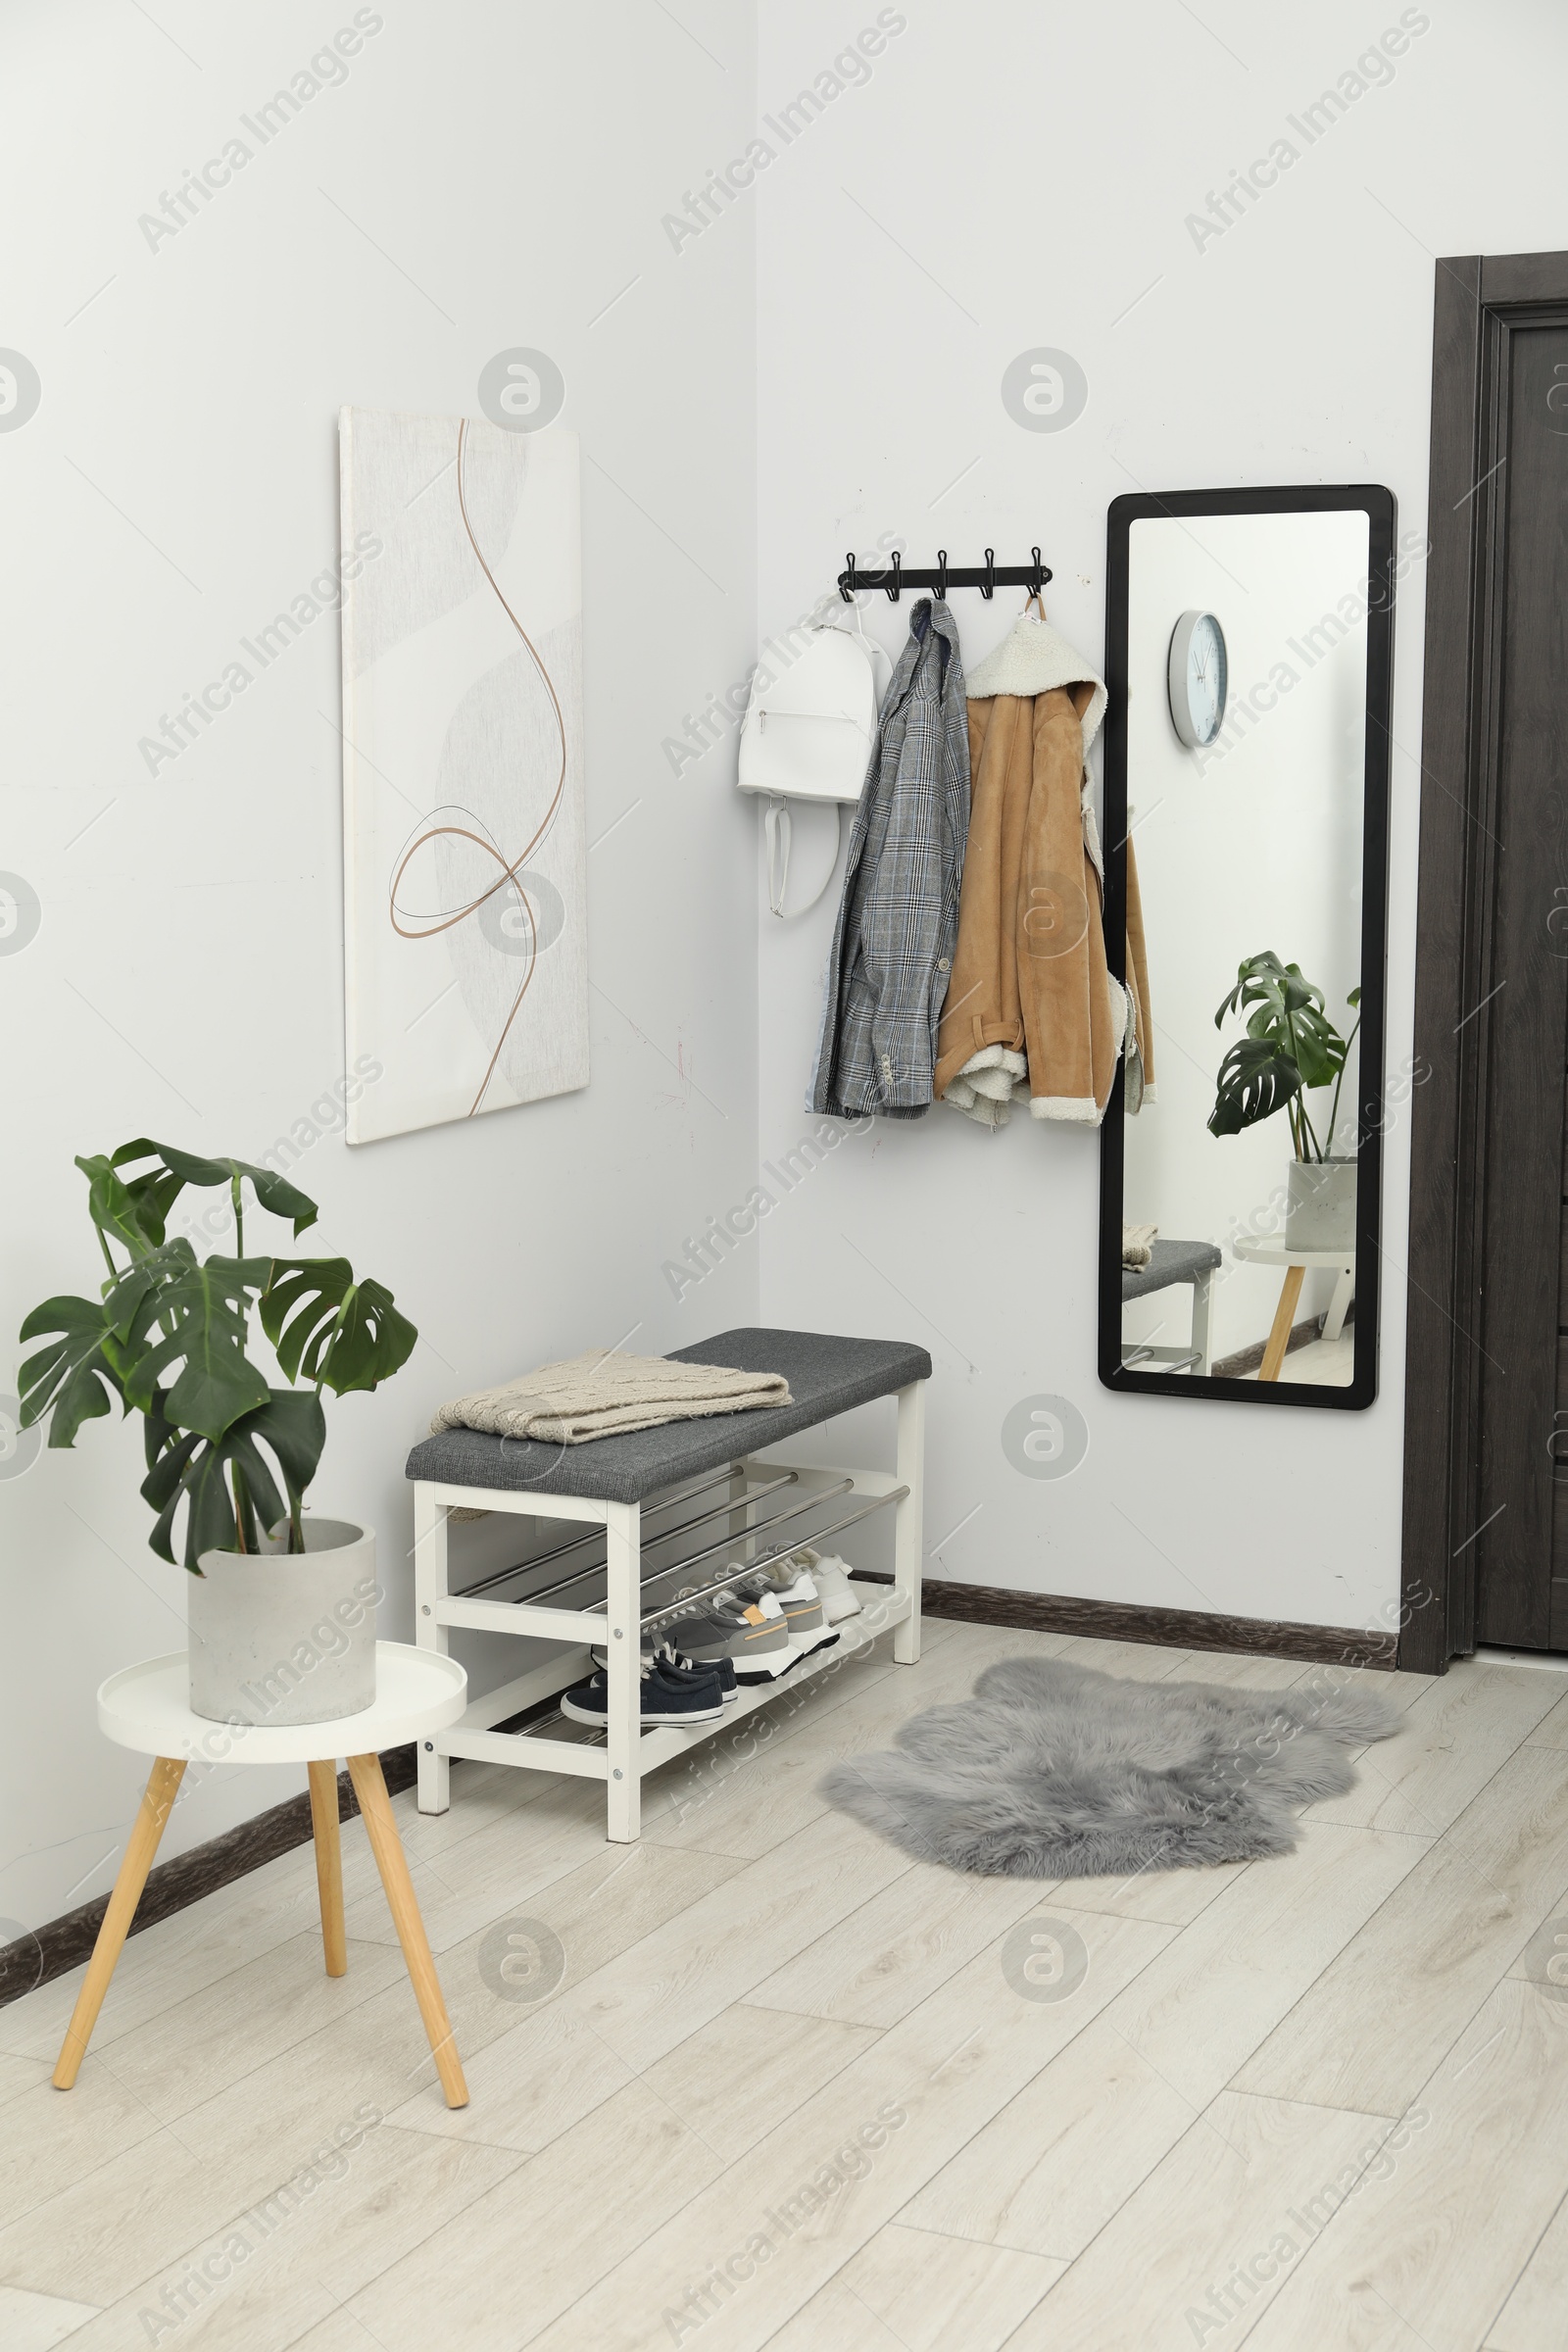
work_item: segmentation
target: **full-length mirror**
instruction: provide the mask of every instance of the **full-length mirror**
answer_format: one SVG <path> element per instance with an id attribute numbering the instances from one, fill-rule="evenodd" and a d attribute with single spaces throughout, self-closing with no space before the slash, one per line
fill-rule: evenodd
<path id="1" fill-rule="evenodd" d="M 1109 513 L 1104 832 L 1107 955 L 1140 1011 L 1144 1052 L 1130 1054 L 1105 1118 L 1101 1249 L 1101 1377 L 1113 1388 L 1283 1403 L 1363 1407 L 1377 1391 L 1379 1142 L 1388 1111 L 1382 1084 L 1389 702 L 1395 564 L 1393 493 L 1361 486 L 1128 496 Z"/>

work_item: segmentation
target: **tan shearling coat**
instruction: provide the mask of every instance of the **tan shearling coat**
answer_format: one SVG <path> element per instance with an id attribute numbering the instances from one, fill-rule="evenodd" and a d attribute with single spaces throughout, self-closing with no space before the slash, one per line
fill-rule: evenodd
<path id="1" fill-rule="evenodd" d="M 985 1125 L 1006 1124 L 1011 1102 L 1027 1101 L 1033 1117 L 1099 1124 L 1124 1049 L 1136 1052 L 1146 1096 L 1153 1081 L 1142 918 L 1131 843 L 1128 847 L 1128 983 L 1125 992 L 1108 972 L 1102 929 L 1102 864 L 1088 789 L 1087 755 L 1105 708 L 1104 685 L 1055 631 L 1026 614 L 969 680 L 971 809 L 955 960 L 939 1035 L 935 1092 Z"/>

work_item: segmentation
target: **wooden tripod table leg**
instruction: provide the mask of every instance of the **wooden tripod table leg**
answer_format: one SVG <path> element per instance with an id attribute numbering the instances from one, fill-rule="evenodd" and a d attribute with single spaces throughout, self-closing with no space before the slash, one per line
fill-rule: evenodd
<path id="1" fill-rule="evenodd" d="M 325 1967 L 327 1975 L 338 1978 L 346 1974 L 347 1962 L 343 1898 L 337 1777 L 332 1761 L 314 1761 L 307 1764 Z"/>
<path id="2" fill-rule="evenodd" d="M 184 1761 L 159 1757 L 154 1763 L 52 2078 L 56 2087 L 69 2090 L 74 2083 L 110 1982 L 127 1935 L 185 1768 Z"/>
<path id="3" fill-rule="evenodd" d="M 1304 1280 L 1304 1266 L 1293 1265 L 1287 1268 L 1275 1316 L 1258 1374 L 1259 1381 L 1277 1381 L 1287 1351 L 1295 1311 Z"/>
<path id="4" fill-rule="evenodd" d="M 376 1753 L 348 1758 L 348 1767 L 448 2104 L 455 2109 L 468 2104 L 468 2093 L 444 2000 Z"/>

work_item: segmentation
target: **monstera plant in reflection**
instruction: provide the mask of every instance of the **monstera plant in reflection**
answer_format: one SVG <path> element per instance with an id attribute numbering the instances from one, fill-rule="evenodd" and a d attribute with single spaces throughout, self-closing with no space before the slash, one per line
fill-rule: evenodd
<path id="1" fill-rule="evenodd" d="M 1241 962 L 1236 985 L 1217 1009 L 1214 1026 L 1250 1006 L 1246 1035 L 1227 1049 L 1218 1070 L 1216 1102 L 1206 1125 L 1215 1137 L 1233 1136 L 1284 1110 L 1292 1136 L 1296 1157 L 1288 1172 L 1285 1241 L 1292 1249 L 1337 1250 L 1354 1248 L 1357 1159 L 1333 1152 L 1345 1069 L 1359 1024 L 1360 989 L 1351 989 L 1346 1003 L 1355 1018 L 1344 1036 L 1328 1016 L 1324 992 L 1304 976 L 1298 964 L 1285 964 L 1267 950 Z M 1307 1094 L 1334 1087 L 1320 1136 L 1306 1101 Z"/>
<path id="2" fill-rule="evenodd" d="M 349 1260 L 245 1254 L 245 1183 L 263 1209 L 291 1221 L 294 1239 L 318 1217 L 317 1205 L 276 1173 L 230 1158 L 207 1159 L 139 1137 L 107 1155 L 76 1158 L 88 1184 L 88 1210 L 107 1270 L 98 1298 L 56 1296 L 27 1315 L 20 1337 L 47 1343 L 21 1366 L 22 1425 L 49 1420 L 49 1446 L 71 1448 L 83 1422 L 109 1413 L 113 1401 L 144 1415 L 146 1473 L 140 1493 L 157 1515 L 148 1543 L 165 1560 L 175 1561 L 175 1522 L 184 1506 L 181 1556 L 190 1576 L 191 1706 L 218 1719 L 298 1724 L 351 1714 L 374 1699 L 374 1535 L 368 1527 L 305 1515 L 304 1502 L 327 1436 L 320 1392 L 372 1391 L 406 1361 L 418 1336 L 380 1283 L 356 1280 Z M 234 1226 L 234 1251 L 200 1258 L 188 1238 L 168 1234 L 169 1214 L 185 1187 L 227 1189 Z M 249 1354 L 253 1312 L 288 1386 L 274 1387 Z"/>

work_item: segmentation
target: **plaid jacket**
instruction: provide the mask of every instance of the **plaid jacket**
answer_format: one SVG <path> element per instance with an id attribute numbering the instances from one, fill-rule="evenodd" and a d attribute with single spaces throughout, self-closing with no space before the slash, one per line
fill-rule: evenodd
<path id="1" fill-rule="evenodd" d="M 970 796 L 967 710 L 956 624 L 945 602 L 922 599 L 912 609 L 909 637 L 881 709 L 878 737 L 852 829 L 843 894 L 826 975 L 824 1018 L 808 1107 L 839 1116 L 921 1117 L 932 1102 L 937 1034 L 955 949 Z"/>

